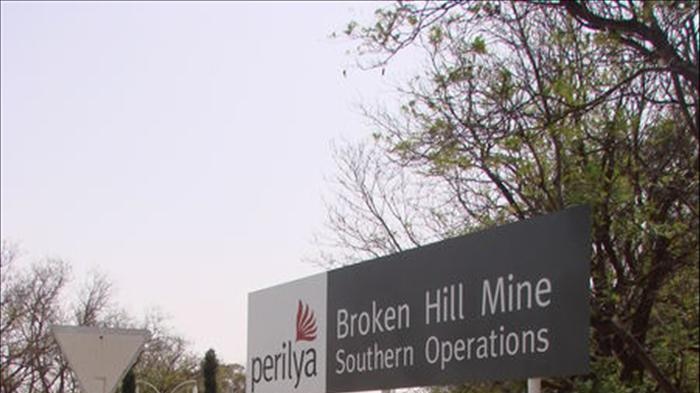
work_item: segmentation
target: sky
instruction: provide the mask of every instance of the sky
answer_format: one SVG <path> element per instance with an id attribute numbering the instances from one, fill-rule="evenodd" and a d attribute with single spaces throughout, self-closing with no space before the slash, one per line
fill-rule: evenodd
<path id="1" fill-rule="evenodd" d="M 359 43 L 329 37 L 333 31 L 341 32 L 350 20 L 369 21 L 379 3 L 323 2 L 303 3 L 183 2 L 2 2 L 0 129 L 0 219 L 2 238 L 19 244 L 26 261 L 55 256 L 70 262 L 78 279 L 93 270 L 105 273 L 115 286 L 115 301 L 136 317 L 155 307 L 168 316 L 174 332 L 188 339 L 197 353 L 213 347 L 222 361 L 245 363 L 247 293 L 322 271 L 304 260 L 315 252 L 313 238 L 323 227 L 330 180 L 335 172 L 331 145 L 368 137 L 373 130 L 357 107 L 390 101 L 398 76 L 411 67 L 410 62 L 390 64 L 385 77 L 378 71 L 361 71 L 355 67 L 356 58 L 346 53 Z"/>

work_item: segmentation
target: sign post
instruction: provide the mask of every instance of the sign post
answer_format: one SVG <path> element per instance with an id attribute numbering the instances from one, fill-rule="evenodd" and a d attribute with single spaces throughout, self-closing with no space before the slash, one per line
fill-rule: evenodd
<path id="1" fill-rule="evenodd" d="M 588 372 L 590 216 L 588 207 L 574 207 L 560 212 L 498 227 L 331 271 L 249 294 L 247 391 L 251 393 L 331 393 L 451 384 L 482 380 L 529 379 L 528 388 L 531 393 L 539 393 L 540 377 L 574 375 Z"/>
<path id="2" fill-rule="evenodd" d="M 541 393 L 541 379 L 539 378 L 529 378 L 528 381 L 528 393 Z"/>

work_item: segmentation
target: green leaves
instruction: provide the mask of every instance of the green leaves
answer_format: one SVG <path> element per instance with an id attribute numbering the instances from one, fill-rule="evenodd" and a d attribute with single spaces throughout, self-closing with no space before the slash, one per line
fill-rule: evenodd
<path id="1" fill-rule="evenodd" d="M 358 23 L 355 21 L 350 21 L 347 25 L 344 31 L 344 34 L 350 37 L 358 26 Z"/>
<path id="2" fill-rule="evenodd" d="M 506 149 L 507 150 L 513 152 L 517 152 L 521 150 L 523 143 L 523 142 L 520 137 L 514 136 L 509 136 L 504 139 L 503 144 Z"/>
<path id="3" fill-rule="evenodd" d="M 217 393 L 218 389 L 218 384 L 217 379 L 219 366 L 219 362 L 215 352 L 212 348 L 206 351 L 205 356 L 201 364 L 201 368 L 202 376 L 204 383 L 204 393 Z"/>
<path id="4" fill-rule="evenodd" d="M 572 105 L 574 104 L 574 91 L 573 87 L 570 82 L 563 78 L 559 78 L 554 81 L 553 86 L 553 92 L 564 99 L 567 104 Z"/>
<path id="5" fill-rule="evenodd" d="M 433 46 L 437 46 L 442 42 L 443 36 L 443 31 L 441 27 L 437 25 L 433 25 L 430 29 L 430 31 L 428 37 L 429 41 Z"/>
<path id="6" fill-rule="evenodd" d="M 472 42 L 471 47 L 472 51 L 478 54 L 485 54 L 487 53 L 486 48 L 486 43 L 484 39 L 481 35 L 477 35 Z"/>
<path id="7" fill-rule="evenodd" d="M 383 137 L 376 140 L 397 171 L 414 170 L 419 184 L 434 191 L 421 208 L 406 209 L 414 213 L 401 228 L 422 228 L 434 238 L 556 210 L 572 204 L 591 203 L 594 213 L 593 269 L 591 273 L 592 310 L 601 320 L 616 318 L 624 332 L 634 335 L 643 349 L 644 363 L 622 335 L 595 326 L 592 336 L 592 375 L 552 382 L 558 392 L 652 393 L 675 386 L 682 391 L 698 393 L 698 353 L 681 346 L 683 339 L 698 343 L 697 300 L 698 216 L 698 139 L 691 122 L 698 117 L 692 104 L 700 100 L 691 79 L 684 79 L 679 93 L 668 70 L 660 69 L 658 59 L 672 52 L 684 57 L 695 50 L 686 46 L 699 33 L 696 2 L 563 2 L 559 5 L 537 2 L 483 2 L 429 2 L 406 13 L 379 13 L 380 22 L 362 33 L 389 58 L 412 42 L 425 51 L 428 67 L 423 78 L 405 87 L 406 103 L 398 114 L 389 111 L 376 121 Z M 667 38 L 669 53 L 655 53 L 652 41 L 642 41 L 646 30 L 627 31 L 619 26 L 638 26 L 655 24 L 657 38 Z M 383 38 L 396 36 L 411 37 L 397 46 L 381 46 Z M 598 18 L 581 25 L 588 14 L 573 15 L 577 4 Z M 493 392 L 495 383 L 462 391 Z M 354 242 L 351 250 L 362 249 Z"/>
<path id="8" fill-rule="evenodd" d="M 448 72 L 448 77 L 447 75 L 446 81 L 450 83 L 460 82 L 469 80 L 473 78 L 473 67 L 469 66 L 465 66 L 467 67 L 462 67 L 456 68 Z"/>

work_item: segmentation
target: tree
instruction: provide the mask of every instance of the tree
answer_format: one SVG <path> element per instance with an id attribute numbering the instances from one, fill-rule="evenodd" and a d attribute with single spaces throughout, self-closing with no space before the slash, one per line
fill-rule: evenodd
<path id="1" fill-rule="evenodd" d="M 160 313 L 150 311 L 142 323 L 136 322 L 117 307 L 113 301 L 112 286 L 107 277 L 97 272 L 91 273 L 77 291 L 77 297 L 72 303 L 66 289 L 71 280 L 69 263 L 58 259 L 47 259 L 38 261 L 28 266 L 22 266 L 18 247 L 3 240 L 0 255 L 0 378 L 0 393 L 29 393 L 38 392 L 53 393 L 78 392 L 76 381 L 50 332 L 50 325 L 55 324 L 133 328 L 147 328 L 152 334 L 131 375 L 146 380 L 155 385 L 162 391 L 170 391 L 176 384 L 196 377 L 197 361 L 189 350 L 185 340 L 169 332 L 165 319 Z M 123 389 L 128 388 L 126 380 Z"/>
<path id="2" fill-rule="evenodd" d="M 245 371 L 243 366 L 239 364 L 234 363 L 232 364 L 226 364 L 220 365 L 218 374 L 219 378 L 219 386 L 227 386 L 228 388 L 223 391 L 227 393 L 245 393 Z"/>
<path id="3" fill-rule="evenodd" d="M 60 306 L 62 292 L 69 279 L 70 267 L 64 262 L 57 259 L 48 259 L 21 270 L 16 264 L 19 254 L 15 245 L 3 241 L 0 264 L 1 268 L 0 281 L 0 361 L 2 365 L 0 387 L 0 392 L 25 392 L 42 391 L 47 392 L 76 390 L 76 384 L 65 363 L 60 356 L 58 348 L 51 335 L 50 326 L 63 320 L 63 313 Z"/>
<path id="4" fill-rule="evenodd" d="M 204 393 L 217 393 L 217 381 L 219 362 L 213 349 L 209 349 L 206 353 L 203 361 L 201 367 L 204 384 Z"/>
<path id="5" fill-rule="evenodd" d="M 545 386 L 557 391 L 698 392 L 698 112 L 698 2 L 587 2 L 399 2 L 376 11 L 376 22 L 365 27 L 352 22 L 345 32 L 360 41 L 359 50 L 365 67 L 383 67 L 409 45 L 423 50 L 429 68 L 402 87 L 403 102 L 398 110 L 368 109 L 367 114 L 376 126 L 373 145 L 346 146 L 338 151 L 337 202 L 329 207 L 328 260 L 341 263 L 394 252 L 430 241 L 559 210 L 573 204 L 588 203 L 593 211 L 592 305 L 592 374 L 585 377 L 547 380 Z M 485 384 L 478 391 L 509 387 L 505 384 Z"/>
<path id="6" fill-rule="evenodd" d="M 136 379 L 133 368 L 131 368 L 125 375 L 123 381 L 122 380 L 121 392 L 124 393 L 136 393 Z"/>
<path id="7" fill-rule="evenodd" d="M 183 338 L 173 333 L 168 325 L 166 316 L 157 310 L 151 310 L 147 314 L 142 326 L 150 332 L 151 336 L 139 358 L 135 368 L 137 378 L 147 381 L 155 386 L 162 392 L 169 392 L 182 382 L 196 378 L 198 374 L 198 364 L 197 357 L 190 351 L 188 342 Z"/>

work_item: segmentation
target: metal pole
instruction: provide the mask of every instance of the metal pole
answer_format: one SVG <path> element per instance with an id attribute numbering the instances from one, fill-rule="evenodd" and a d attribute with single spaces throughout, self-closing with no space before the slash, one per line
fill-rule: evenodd
<path id="1" fill-rule="evenodd" d="M 155 386 L 148 382 L 144 380 L 136 380 L 136 392 L 139 393 L 140 391 L 138 385 L 139 384 L 143 384 L 155 391 L 157 393 L 161 393 Z"/>
<path id="2" fill-rule="evenodd" d="M 529 378 L 528 381 L 528 393 L 541 393 L 541 378 Z"/>
<path id="3" fill-rule="evenodd" d="M 179 388 L 187 384 L 194 384 L 192 392 L 195 393 L 197 393 L 197 387 L 196 385 L 197 381 L 195 380 L 189 380 L 182 382 L 176 386 L 171 390 L 171 393 L 175 393 Z"/>

